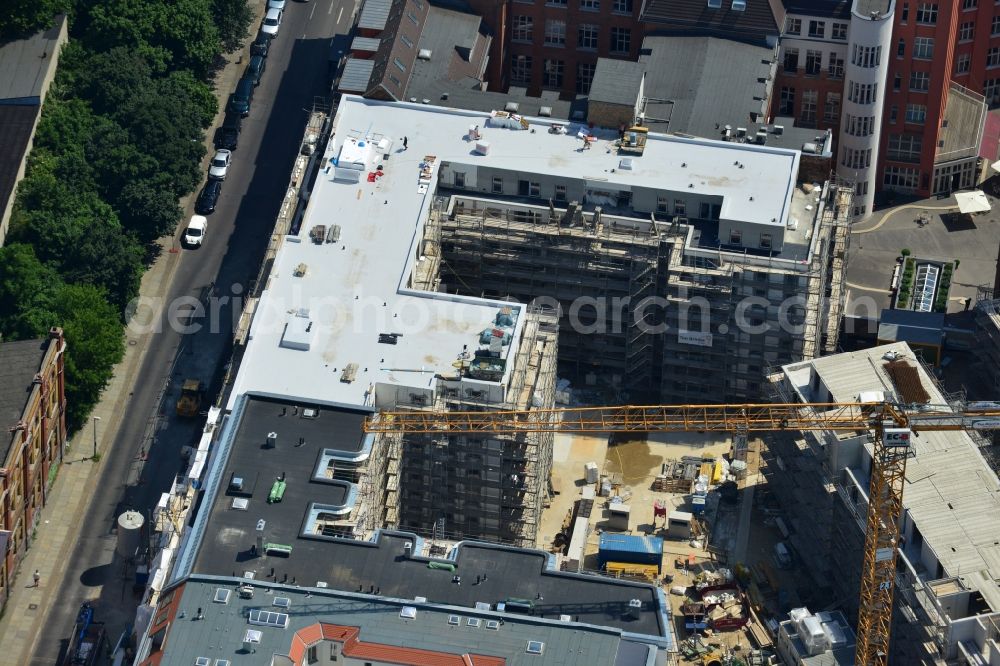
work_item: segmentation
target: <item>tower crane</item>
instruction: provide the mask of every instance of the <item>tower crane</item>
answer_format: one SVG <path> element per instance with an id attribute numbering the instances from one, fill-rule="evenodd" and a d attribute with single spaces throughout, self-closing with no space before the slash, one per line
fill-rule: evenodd
<path id="1" fill-rule="evenodd" d="M 873 457 L 861 582 L 855 663 L 859 666 L 887 666 L 897 557 L 903 511 L 902 501 L 906 461 L 911 453 L 911 438 L 924 431 L 1000 430 L 1000 403 L 970 403 L 959 411 L 948 405 L 910 405 L 887 401 L 858 403 L 810 403 L 622 406 L 491 411 L 384 411 L 367 418 L 363 427 L 367 433 L 452 435 L 481 434 L 660 432 L 706 431 L 744 433 L 788 430 L 868 433 L 873 449 Z"/>

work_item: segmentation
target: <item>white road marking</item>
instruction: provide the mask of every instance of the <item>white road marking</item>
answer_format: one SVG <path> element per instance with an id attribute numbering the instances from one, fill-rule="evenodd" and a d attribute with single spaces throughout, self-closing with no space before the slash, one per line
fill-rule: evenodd
<path id="1" fill-rule="evenodd" d="M 332 11 L 334 7 L 334 3 L 335 2 L 331 1 L 331 4 L 328 10 L 328 14 L 332 14 Z"/>
<path id="2" fill-rule="evenodd" d="M 342 5 L 339 12 L 336 22 L 337 26 L 338 25 L 340 24 L 343 13 L 344 10 Z"/>
<path id="3" fill-rule="evenodd" d="M 316 4 L 313 4 L 312 8 L 310 13 L 309 20 L 312 20 L 313 16 L 315 12 Z"/>

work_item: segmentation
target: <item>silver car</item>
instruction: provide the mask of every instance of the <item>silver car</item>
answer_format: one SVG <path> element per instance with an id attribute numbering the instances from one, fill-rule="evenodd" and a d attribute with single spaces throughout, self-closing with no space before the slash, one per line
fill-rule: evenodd
<path id="1" fill-rule="evenodd" d="M 282 9 L 269 9 L 263 21 L 261 28 L 261 32 L 272 37 L 276 36 L 280 27 L 283 13 Z"/>
<path id="2" fill-rule="evenodd" d="M 218 149 L 210 163 L 208 174 L 210 178 L 221 180 L 225 180 L 231 162 L 232 152 L 227 149 Z"/>

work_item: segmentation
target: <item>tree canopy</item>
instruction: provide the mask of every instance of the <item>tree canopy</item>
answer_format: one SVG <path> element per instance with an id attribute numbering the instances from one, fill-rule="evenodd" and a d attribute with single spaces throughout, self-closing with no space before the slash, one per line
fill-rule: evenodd
<path id="1" fill-rule="evenodd" d="M 19 184 L 6 245 L 0 249 L 0 332 L 8 341 L 43 336 L 51 326 L 62 326 L 68 342 L 67 367 L 68 420 L 72 429 L 84 423 L 124 351 L 122 325 L 129 302 L 137 295 L 146 257 L 153 255 L 153 241 L 174 231 L 183 214 L 177 200 L 193 191 L 203 176 L 199 165 L 205 154 L 205 132 L 219 110 L 210 79 L 221 52 L 238 50 L 246 36 L 253 15 L 247 0 L 6 0 L 0 15 L 0 40 L 26 36 L 51 25 L 55 13 L 66 12 L 70 19 L 70 40 L 61 55 L 56 78 L 45 100 L 25 178 Z"/>

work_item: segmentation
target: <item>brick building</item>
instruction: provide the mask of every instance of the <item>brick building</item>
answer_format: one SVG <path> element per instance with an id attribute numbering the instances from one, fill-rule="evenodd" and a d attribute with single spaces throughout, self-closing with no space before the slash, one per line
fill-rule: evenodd
<path id="1" fill-rule="evenodd" d="M 837 174 L 857 182 L 856 214 L 870 213 L 875 190 L 892 190 L 926 196 L 972 186 L 976 181 L 979 157 L 983 150 L 983 129 L 988 107 L 1000 106 L 1000 4 L 975 0 L 952 0 L 948 2 L 873 0 L 809 2 L 789 0 L 779 55 L 780 66 L 771 103 L 771 114 L 793 116 L 800 125 L 834 130 L 838 143 Z"/>
<path id="2" fill-rule="evenodd" d="M 53 472 L 62 460 L 67 436 L 65 418 L 64 366 L 63 355 L 65 343 L 61 329 L 52 328 L 48 339 L 25 340 L 0 344 L 0 424 L 5 442 L 0 469 L 0 554 L 0 609 L 6 601 L 18 563 L 25 554 L 41 509 L 45 504 Z"/>

